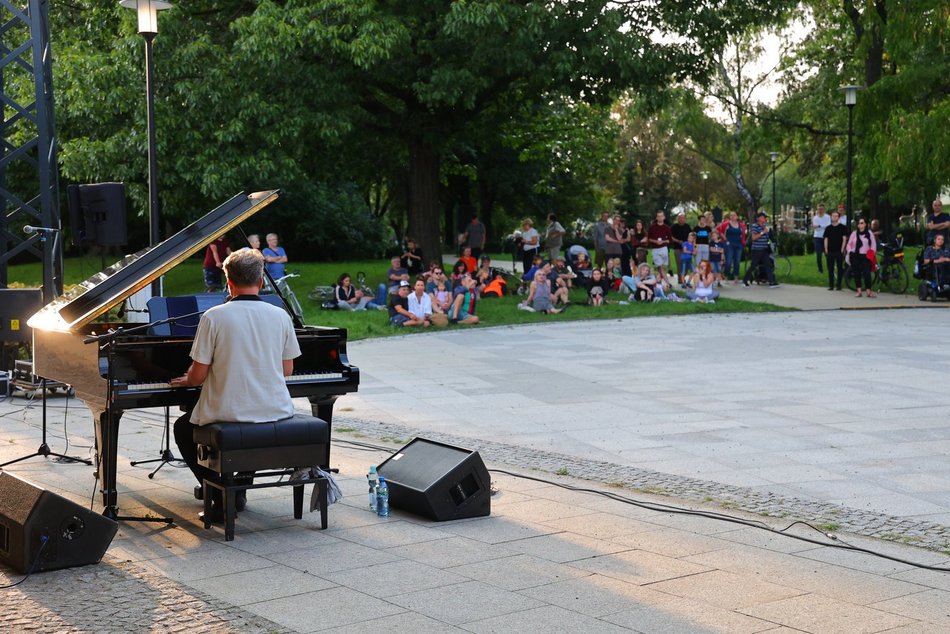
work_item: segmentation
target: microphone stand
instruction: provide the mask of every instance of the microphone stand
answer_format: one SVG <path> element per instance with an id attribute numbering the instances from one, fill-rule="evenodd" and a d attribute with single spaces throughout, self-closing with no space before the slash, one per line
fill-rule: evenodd
<path id="1" fill-rule="evenodd" d="M 44 377 L 41 381 L 41 388 L 43 396 L 42 407 L 42 436 L 41 443 L 36 451 L 28 455 L 0 464 L 0 469 L 12 464 L 40 456 L 48 458 L 52 456 L 58 458 L 62 461 L 69 462 L 83 463 L 87 465 L 92 465 L 92 461 L 84 458 L 74 457 L 52 451 L 47 442 L 47 405 L 46 401 L 47 391 L 47 381 Z M 51 293 L 53 289 L 47 287 L 47 266 L 49 266 L 44 256 L 44 296 Z M 54 231 L 53 252 L 55 258 L 55 250 L 58 231 Z M 39 232 L 41 241 L 45 242 L 47 238 L 46 231 Z M 50 273 L 50 282 L 54 279 Z M 56 284 L 51 282 L 50 287 Z"/>

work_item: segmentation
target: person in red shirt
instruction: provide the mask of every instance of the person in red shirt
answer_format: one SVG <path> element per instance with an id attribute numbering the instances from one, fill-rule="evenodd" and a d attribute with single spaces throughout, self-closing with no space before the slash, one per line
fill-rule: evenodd
<path id="1" fill-rule="evenodd" d="M 647 241 L 652 248 L 651 253 L 653 263 L 657 270 L 660 278 L 664 276 L 669 266 L 669 248 L 672 238 L 672 232 L 671 228 L 665 221 L 665 212 L 659 210 L 656 214 L 656 219 L 650 226 L 647 233 Z"/>
<path id="2" fill-rule="evenodd" d="M 218 292 L 222 290 L 222 271 L 223 263 L 227 256 L 231 254 L 231 249 L 228 241 L 226 237 L 222 236 L 214 240 L 206 249 L 203 264 L 203 268 L 205 287 L 205 292 Z"/>

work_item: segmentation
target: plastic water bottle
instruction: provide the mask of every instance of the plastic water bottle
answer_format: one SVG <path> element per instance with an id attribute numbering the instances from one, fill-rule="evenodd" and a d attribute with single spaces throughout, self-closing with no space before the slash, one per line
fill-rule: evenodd
<path id="1" fill-rule="evenodd" d="M 377 483 L 378 477 L 377 468 L 375 465 L 370 467 L 367 477 L 369 488 L 368 493 L 369 509 L 374 512 L 377 510 Z"/>
<path id="2" fill-rule="evenodd" d="M 376 509 L 378 517 L 388 517 L 389 513 L 389 496 L 388 485 L 384 477 L 379 477 L 379 482 L 377 488 L 377 500 Z"/>

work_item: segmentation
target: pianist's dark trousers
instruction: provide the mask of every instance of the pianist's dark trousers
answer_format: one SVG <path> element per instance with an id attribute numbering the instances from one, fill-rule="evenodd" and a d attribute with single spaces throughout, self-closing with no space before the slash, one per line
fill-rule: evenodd
<path id="1" fill-rule="evenodd" d="M 215 478 L 218 474 L 198 463 L 197 445 L 193 438 L 193 432 L 197 426 L 191 423 L 190 419 L 191 411 L 188 411 L 174 422 L 174 434 L 176 443 L 183 459 L 198 481 L 200 485 L 205 478 Z M 253 484 L 253 472 L 245 472 L 235 479 L 238 484 Z M 221 492 L 212 488 L 213 500 L 219 504 L 221 503 Z"/>

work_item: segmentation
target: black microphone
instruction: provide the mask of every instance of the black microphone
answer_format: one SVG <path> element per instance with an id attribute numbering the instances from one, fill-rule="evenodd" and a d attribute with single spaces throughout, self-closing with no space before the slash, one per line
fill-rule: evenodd
<path id="1" fill-rule="evenodd" d="M 25 225 L 23 228 L 24 233 L 28 234 L 39 233 L 53 233 L 58 232 L 61 230 L 56 228 L 40 227 L 33 226 L 29 225 Z"/>

